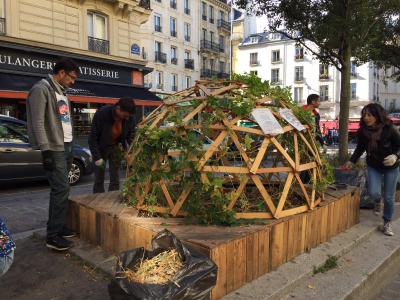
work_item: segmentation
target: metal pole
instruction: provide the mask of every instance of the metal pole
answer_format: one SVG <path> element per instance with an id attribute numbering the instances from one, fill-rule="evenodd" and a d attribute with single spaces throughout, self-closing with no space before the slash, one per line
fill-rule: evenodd
<path id="1" fill-rule="evenodd" d="M 233 19 L 234 17 L 233 12 L 233 8 L 232 4 L 233 0 L 231 0 L 230 3 L 230 9 L 231 7 L 230 16 L 231 25 L 230 28 L 230 71 L 229 75 L 231 81 L 232 78 L 233 60 L 233 53 L 232 55 L 233 49 L 232 41 L 233 37 Z"/>

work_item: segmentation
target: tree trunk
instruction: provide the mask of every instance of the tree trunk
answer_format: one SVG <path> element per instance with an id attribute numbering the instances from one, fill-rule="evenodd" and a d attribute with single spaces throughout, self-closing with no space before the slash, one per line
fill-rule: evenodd
<path id="1" fill-rule="evenodd" d="M 343 48 L 343 58 L 344 62 L 341 69 L 341 80 L 340 103 L 339 128 L 339 155 L 338 159 L 340 164 L 344 164 L 348 158 L 348 122 L 349 118 L 350 96 L 350 69 L 351 51 L 349 46 Z"/>

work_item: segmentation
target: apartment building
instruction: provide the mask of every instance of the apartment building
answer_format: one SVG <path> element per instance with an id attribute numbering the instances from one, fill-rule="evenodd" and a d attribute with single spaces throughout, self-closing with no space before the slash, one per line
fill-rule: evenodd
<path id="1" fill-rule="evenodd" d="M 161 98 L 194 85 L 195 81 L 201 78 L 210 78 L 214 76 L 227 79 L 230 66 L 229 62 L 230 28 L 229 17 L 230 7 L 225 0 L 209 0 L 205 1 L 193 0 L 152 0 L 152 13 L 148 22 L 142 25 L 142 39 L 146 45 L 142 56 L 147 60 L 147 66 L 155 70 L 145 76 L 145 86 L 149 87 L 151 91 Z"/>
<path id="2" fill-rule="evenodd" d="M 382 105 L 386 109 L 390 111 L 397 109 L 398 111 L 400 108 L 400 82 L 397 82 L 390 77 L 399 70 L 393 66 L 392 67 L 382 70 L 381 74 L 382 80 L 380 84 L 377 88 L 379 88 L 378 99 L 377 99 Z M 379 75 L 379 73 L 376 74 Z"/>
<path id="3" fill-rule="evenodd" d="M 322 118 L 327 119 L 336 119 L 340 113 L 340 90 L 341 74 L 335 67 L 322 64 L 317 60 L 313 59 L 310 53 L 304 48 L 295 44 L 295 42 L 280 34 L 269 32 L 265 29 L 268 25 L 265 19 L 248 16 L 246 12 L 240 12 L 242 15 L 233 21 L 233 60 L 232 65 L 234 73 L 252 73 L 258 76 L 263 80 L 269 80 L 273 86 L 290 87 L 293 100 L 301 105 L 305 103 L 308 95 L 312 93 L 320 94 L 322 103 L 319 110 Z M 380 102 L 382 106 L 389 110 L 400 108 L 400 84 L 388 78 L 396 71 L 394 67 L 386 70 L 376 68 L 373 63 L 368 63 L 358 66 L 352 60 L 350 74 L 350 83 L 351 89 L 349 118 L 359 119 L 361 109 L 367 104 L 374 101 Z M 253 32 L 262 28 L 265 30 Z"/>
<path id="4" fill-rule="evenodd" d="M 50 73 L 55 62 L 62 56 L 73 58 L 80 66 L 81 74 L 68 91 L 71 97 L 75 123 L 75 135 L 87 135 L 92 115 L 99 106 L 109 103 L 115 103 L 119 97 L 133 97 L 138 107 L 137 120 L 141 118 L 146 111 L 157 106 L 161 103 L 160 99 L 144 87 L 144 76 L 153 70 L 147 66 L 142 54 L 141 25 L 147 21 L 151 13 L 150 0 L 131 1 L 127 0 L 0 0 L 0 113 L 25 119 L 25 100 L 28 92 L 32 85 Z"/>

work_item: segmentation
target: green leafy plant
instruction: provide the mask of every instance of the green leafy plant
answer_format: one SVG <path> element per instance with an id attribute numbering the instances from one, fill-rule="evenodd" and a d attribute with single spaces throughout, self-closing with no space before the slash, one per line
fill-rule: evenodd
<path id="1" fill-rule="evenodd" d="M 133 163 L 129 166 L 129 173 L 123 185 L 123 195 L 131 206 L 144 205 L 149 215 L 167 216 L 171 209 L 167 209 L 171 201 L 175 204 L 183 201 L 181 208 L 186 213 L 188 222 L 195 220 L 203 224 L 212 224 L 230 226 L 255 223 L 255 220 L 240 220 L 235 217 L 236 213 L 255 212 L 270 212 L 269 208 L 256 186 L 248 186 L 239 192 L 238 187 L 245 179 L 244 175 L 219 174 L 212 169 L 224 165 L 227 157 L 234 160 L 237 166 L 246 164 L 238 151 L 233 151 L 229 148 L 233 143 L 233 135 L 247 155 L 249 164 L 254 161 L 259 151 L 256 145 L 263 142 L 264 135 L 254 134 L 254 131 L 235 131 L 230 126 L 226 129 L 229 133 L 224 140 L 206 161 L 204 166 L 200 164 L 205 152 L 202 141 L 206 136 L 215 139 L 220 133 L 216 134 L 213 128 L 220 126 L 226 118 L 237 119 L 251 127 L 258 126 L 251 115 L 258 99 L 273 99 L 267 107 L 277 115 L 282 103 L 294 113 L 303 124 L 315 124 L 310 114 L 291 100 L 290 88 L 270 87 L 269 82 L 252 75 L 240 75 L 234 74 L 233 78 L 244 83 L 246 89 L 238 89 L 218 97 L 211 94 L 207 99 L 194 99 L 184 104 L 165 107 L 168 111 L 163 119 L 156 114 L 150 116 L 137 129 L 136 138 L 131 145 L 128 153 L 134 157 Z M 292 132 L 288 131 L 274 137 L 282 146 L 294 162 L 299 154 L 303 163 L 312 158 L 305 142 L 298 137 L 296 153 Z M 286 174 L 272 171 L 270 175 L 259 175 L 276 208 L 285 189 Z M 319 193 L 332 182 L 332 170 L 322 157 L 322 165 L 323 179 L 313 183 Z M 264 157 L 272 167 L 289 164 L 281 156 L 277 156 L 273 143 L 269 143 L 266 151 L 270 157 Z M 286 201 L 283 211 L 307 203 L 290 189 L 288 196 L 292 202 Z M 188 118 L 200 105 L 205 105 L 207 109 L 199 110 L 195 118 Z M 289 125 L 283 118 L 278 120 L 283 128 Z M 309 139 L 315 139 L 308 131 L 303 134 Z M 179 97 L 171 97 L 170 101 L 180 102 Z M 235 197 L 240 197 L 232 204 Z M 211 171 L 203 171 L 207 167 Z M 199 128 L 197 133 L 193 128 Z M 160 110 L 158 114 L 165 113 Z"/>
<path id="2" fill-rule="evenodd" d="M 323 273 L 327 272 L 327 271 L 332 269 L 336 267 L 337 266 L 337 262 L 338 258 L 336 256 L 328 255 L 328 258 L 322 266 L 318 267 L 318 268 L 314 266 L 314 274 Z"/>

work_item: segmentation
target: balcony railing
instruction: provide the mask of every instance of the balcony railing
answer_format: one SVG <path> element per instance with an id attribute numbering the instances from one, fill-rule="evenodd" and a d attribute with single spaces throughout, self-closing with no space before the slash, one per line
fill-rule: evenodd
<path id="1" fill-rule="evenodd" d="M 184 8 L 184 13 L 188 15 L 190 15 L 190 9 L 188 8 Z"/>
<path id="2" fill-rule="evenodd" d="M 211 78 L 211 70 L 209 69 L 201 69 L 200 76 L 203 78 Z"/>
<path id="3" fill-rule="evenodd" d="M 177 36 L 177 32 L 173 30 L 171 30 L 170 33 L 172 37 L 176 37 Z"/>
<path id="4" fill-rule="evenodd" d="M 6 19 L 4 18 L 0 18 L 0 35 L 6 35 Z"/>
<path id="5" fill-rule="evenodd" d="M 230 22 L 228 22 L 222 19 L 218 19 L 217 26 L 217 28 L 221 28 L 226 30 L 229 31 L 230 31 L 231 27 L 230 29 L 231 25 L 230 27 Z"/>
<path id="6" fill-rule="evenodd" d="M 326 74 L 320 74 L 319 77 L 320 80 L 329 80 L 330 78 L 330 76 Z"/>
<path id="7" fill-rule="evenodd" d="M 157 62 L 166 63 L 166 54 L 158 51 L 155 51 L 155 61 Z"/>
<path id="8" fill-rule="evenodd" d="M 350 77 L 355 78 L 359 77 L 358 76 L 358 73 L 352 72 L 350 73 Z"/>
<path id="9" fill-rule="evenodd" d="M 303 82 L 304 81 L 304 77 L 302 76 L 295 76 L 294 81 L 297 82 Z"/>
<path id="10" fill-rule="evenodd" d="M 222 79 L 224 79 L 229 78 L 229 74 L 228 73 L 220 72 L 217 74 L 217 78 Z"/>
<path id="11" fill-rule="evenodd" d="M 207 21 L 207 16 L 206 15 L 202 15 L 202 19 L 203 21 Z"/>
<path id="12" fill-rule="evenodd" d="M 171 86 L 171 91 L 177 91 L 177 86 Z"/>
<path id="13" fill-rule="evenodd" d="M 156 90 L 157 89 L 163 90 L 163 85 L 161 84 L 157 84 L 156 86 Z"/>
<path id="14" fill-rule="evenodd" d="M 98 39 L 93 37 L 88 36 L 88 47 L 89 51 L 106 54 L 109 54 L 109 41 L 107 40 Z"/>
<path id="15" fill-rule="evenodd" d="M 295 60 L 303 60 L 304 59 L 304 55 L 302 54 L 296 54 L 294 57 Z"/>
<path id="16" fill-rule="evenodd" d="M 175 1 L 170 1 L 170 7 L 174 9 L 176 9 L 176 5 L 177 5 Z"/>
<path id="17" fill-rule="evenodd" d="M 176 58 L 171 58 L 171 64 L 177 65 L 178 59 Z"/>
<path id="18" fill-rule="evenodd" d="M 139 5 L 139 6 L 144 8 L 147 9 L 151 9 L 150 2 L 150 0 L 140 0 Z"/>
<path id="19" fill-rule="evenodd" d="M 271 63 L 274 64 L 280 63 L 283 61 L 279 58 L 273 58 L 272 60 L 271 58 Z"/>
<path id="20" fill-rule="evenodd" d="M 209 22 L 213 24 L 214 22 L 214 18 L 209 18 Z"/>
<path id="21" fill-rule="evenodd" d="M 282 80 L 276 79 L 272 79 L 271 82 L 272 85 L 281 85 L 282 84 Z"/>
<path id="22" fill-rule="evenodd" d="M 332 97 L 330 97 L 327 95 L 323 96 L 320 96 L 320 100 L 323 102 L 331 102 L 332 101 Z"/>
<path id="23" fill-rule="evenodd" d="M 194 60 L 192 59 L 186 59 L 184 60 L 185 68 L 194 70 Z"/>
<path id="24" fill-rule="evenodd" d="M 162 26 L 158 25 L 155 25 L 155 31 L 158 32 L 162 32 Z"/>
<path id="25" fill-rule="evenodd" d="M 258 60 L 251 60 L 250 62 L 250 66 L 256 66 L 260 65 L 260 64 Z"/>
<path id="26" fill-rule="evenodd" d="M 190 41 L 190 36 L 186 35 L 184 37 L 185 41 L 191 42 Z"/>
<path id="27" fill-rule="evenodd" d="M 209 41 L 205 40 L 201 40 L 200 49 L 201 50 L 209 50 L 215 52 L 222 52 L 225 50 L 223 49 L 221 50 L 219 44 Z"/>

